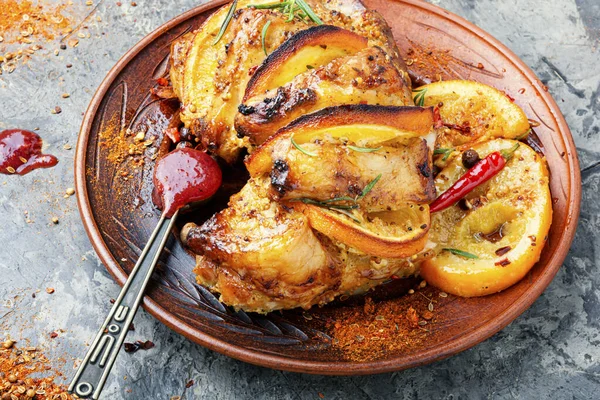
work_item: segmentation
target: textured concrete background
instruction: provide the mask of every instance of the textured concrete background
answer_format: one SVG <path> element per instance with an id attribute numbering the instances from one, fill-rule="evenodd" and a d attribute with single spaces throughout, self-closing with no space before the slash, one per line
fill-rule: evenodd
<path id="1" fill-rule="evenodd" d="M 104 394 L 104 399 L 169 399 L 172 395 L 190 399 L 319 399 L 319 392 L 326 399 L 437 398 L 441 399 L 482 398 L 564 398 L 583 399 L 598 398 L 600 385 L 600 277 L 599 270 L 600 238 L 600 67 L 600 3 L 596 0 L 433 0 L 432 2 L 470 20 L 501 40 L 526 62 L 548 86 L 571 127 L 579 150 L 583 179 L 583 204 L 578 232 L 568 258 L 552 284 L 527 312 L 493 338 L 446 361 L 404 372 L 366 377 L 338 378 L 293 374 L 255 367 L 206 350 L 167 329 L 143 311 L 138 314 L 128 340 L 152 340 L 157 346 L 152 350 L 120 355 Z M 14 338 L 26 338 L 45 349 L 47 356 L 67 361 L 56 365 L 69 377 L 73 374 L 73 358 L 83 356 L 85 340 L 90 340 L 119 290 L 94 253 L 82 227 L 74 198 L 63 199 L 64 189 L 73 186 L 73 150 L 64 150 L 63 144 L 75 144 L 83 112 L 104 75 L 128 49 L 156 27 L 199 3 L 191 0 L 169 1 L 137 1 L 137 8 L 124 1 L 119 8 L 114 1 L 101 1 L 88 23 L 91 39 L 80 39 L 79 46 L 54 55 L 34 56 L 29 65 L 0 76 L 0 128 L 17 127 L 32 129 L 38 126 L 50 153 L 59 157 L 61 163 L 53 169 L 39 170 L 23 177 L 0 176 L 0 329 Z M 63 327 L 65 332 L 50 340 L 49 333 Z M 49 113 L 57 105 L 64 110 L 59 115 Z M 81 19 L 92 9 L 81 5 Z M 45 294 L 46 286 L 56 288 L 54 295 Z M 58 226 L 51 223 L 53 215 L 60 219 Z M 193 379 L 195 384 L 186 390 L 185 383 Z M 63 92 L 71 93 L 69 99 L 60 98 Z M 33 299 L 30 294 L 40 288 L 41 292 Z"/>

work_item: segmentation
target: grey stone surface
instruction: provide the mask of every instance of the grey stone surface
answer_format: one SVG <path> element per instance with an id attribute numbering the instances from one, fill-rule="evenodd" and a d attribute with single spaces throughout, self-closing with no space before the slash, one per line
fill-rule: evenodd
<path id="1" fill-rule="evenodd" d="M 248 365 L 205 349 L 170 331 L 142 310 L 128 339 L 154 340 L 156 347 L 150 351 L 120 355 L 104 394 L 105 399 L 167 399 L 178 394 L 185 399 L 318 399 L 321 392 L 325 399 L 436 399 L 557 398 L 589 399 L 600 397 L 600 277 L 599 270 L 600 234 L 600 52 L 600 7 L 597 0 L 433 0 L 432 2 L 470 20 L 505 43 L 530 66 L 548 86 L 571 127 L 579 150 L 583 179 L 583 204 L 578 232 L 568 258 L 552 284 L 527 312 L 490 340 L 445 361 L 399 373 L 360 377 L 324 377 L 281 372 Z M 196 5 L 197 1 L 139 1 L 135 8 L 126 0 L 120 8 L 112 1 L 102 1 L 86 24 L 93 38 L 81 39 L 78 47 L 53 55 L 54 45 L 47 45 L 48 55 L 35 55 L 30 62 L 13 73 L 0 76 L 0 127 L 40 128 L 49 153 L 59 156 L 60 164 L 53 169 L 36 171 L 23 177 L 0 176 L 0 329 L 14 338 L 28 338 L 54 359 L 66 356 L 66 363 L 56 365 L 69 377 L 73 372 L 73 358 L 83 356 L 86 341 L 91 339 L 119 289 L 98 260 L 86 236 L 78 214 L 75 198 L 62 198 L 66 188 L 73 186 L 73 150 L 63 150 L 64 143 L 75 145 L 82 114 L 103 77 L 124 52 L 157 26 Z M 62 328 L 66 330 L 55 339 L 49 339 L 49 332 Z M 80 20 L 91 9 L 80 5 Z M 49 112 L 58 104 L 63 113 L 54 115 Z M 45 294 L 46 286 L 56 288 L 54 295 Z M 58 226 L 50 222 L 53 215 L 60 219 Z M 196 383 L 186 390 L 185 383 L 192 379 Z M 60 98 L 63 92 L 71 93 L 69 99 Z M 35 299 L 30 295 L 41 288 Z"/>

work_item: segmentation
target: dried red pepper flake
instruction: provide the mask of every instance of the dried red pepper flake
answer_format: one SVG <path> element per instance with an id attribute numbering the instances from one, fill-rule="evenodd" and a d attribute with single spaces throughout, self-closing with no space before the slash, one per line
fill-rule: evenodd
<path id="1" fill-rule="evenodd" d="M 412 327 L 414 328 L 418 327 L 419 319 L 416 311 L 413 307 L 409 307 L 406 313 L 406 317 Z"/>
<path id="2" fill-rule="evenodd" d="M 50 333 L 50 338 L 54 339 L 54 338 L 58 337 L 58 333 L 53 331 L 53 332 Z"/>
<path id="3" fill-rule="evenodd" d="M 435 107 L 434 108 L 433 112 L 434 124 L 434 128 L 438 129 L 443 127 L 445 125 L 444 124 L 441 118 L 440 112 L 439 105 Z M 441 101 L 440 104 L 442 104 Z"/>
<path id="4" fill-rule="evenodd" d="M 503 246 L 505 247 L 498 248 L 495 252 L 496 255 L 501 256 L 505 254 L 511 250 L 511 246 Z"/>
<path id="5" fill-rule="evenodd" d="M 187 382 L 185 386 L 187 388 L 189 388 L 194 385 L 194 380 L 191 380 Z"/>
<path id="6" fill-rule="evenodd" d="M 180 132 L 178 128 L 169 128 L 165 130 L 165 135 L 168 136 L 171 141 L 176 144 L 180 142 L 181 140 L 181 136 Z"/>
<path id="7" fill-rule="evenodd" d="M 510 264 L 511 262 L 506 258 L 503 259 L 494 263 L 496 264 L 494 265 L 504 267 Z"/>
<path id="8" fill-rule="evenodd" d="M 166 78 L 162 77 L 161 77 L 157 79 L 157 84 L 161 86 L 168 86 L 169 84 L 168 80 Z"/>

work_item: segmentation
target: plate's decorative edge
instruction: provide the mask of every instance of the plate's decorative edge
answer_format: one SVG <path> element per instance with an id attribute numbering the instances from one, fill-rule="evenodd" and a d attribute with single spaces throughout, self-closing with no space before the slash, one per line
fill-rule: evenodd
<path id="1" fill-rule="evenodd" d="M 453 341 L 446 342 L 444 351 L 440 352 L 436 348 L 421 354 L 419 358 L 401 368 L 392 360 L 359 363 L 345 362 L 321 362 L 298 360 L 267 354 L 233 345 L 206 334 L 197 332 L 185 322 L 174 317 L 152 299 L 144 297 L 143 306 L 147 311 L 171 329 L 214 351 L 252 364 L 291 371 L 329 375 L 362 375 L 397 371 L 401 369 L 412 368 L 449 357 L 485 340 L 506 326 L 532 304 L 549 284 L 567 255 L 569 247 L 565 246 L 553 254 L 548 263 L 557 265 L 550 271 L 546 269 L 529 291 L 527 296 L 522 296 L 516 300 L 517 306 L 511 308 L 486 325 L 482 325 L 475 333 L 469 333 Z M 85 164 L 89 131 L 104 95 L 111 84 L 117 78 L 123 64 L 128 62 L 157 37 L 176 25 L 194 16 L 227 3 L 227 0 L 216 0 L 204 4 L 186 12 L 159 27 L 148 35 L 127 52 L 107 74 L 88 106 L 80 130 L 74 162 L 75 182 L 80 215 L 87 234 L 97 254 L 115 280 L 122 286 L 128 277 L 109 251 L 104 242 L 92 214 L 87 192 Z M 581 196 L 581 178 L 575 145 L 569 128 L 554 99 L 544 90 L 543 85 L 527 65 L 522 62 L 512 51 L 489 34 L 463 18 L 439 7 L 420 0 L 394 0 L 429 11 L 471 31 L 506 56 L 509 61 L 529 79 L 538 94 L 549 107 L 558 125 L 564 133 L 561 137 L 569 151 L 565 157 L 569 161 L 571 205 L 567 218 L 568 222 L 564 234 L 564 239 L 571 243 L 574 237 L 580 210 Z"/>

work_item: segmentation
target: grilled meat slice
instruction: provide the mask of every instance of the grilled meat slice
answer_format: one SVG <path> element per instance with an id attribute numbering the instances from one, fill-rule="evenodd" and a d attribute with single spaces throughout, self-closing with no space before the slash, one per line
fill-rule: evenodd
<path id="1" fill-rule="evenodd" d="M 430 165 L 429 149 L 425 140 L 421 138 L 413 138 L 393 146 L 382 146 L 376 151 L 367 153 L 353 150 L 346 145 L 330 143 L 308 143 L 302 145 L 302 152 L 287 141 L 288 146 L 278 146 L 270 176 L 272 186 L 271 195 L 274 199 L 287 200 L 306 198 L 319 201 L 325 201 L 341 197 L 360 198 L 357 202 L 363 209 L 370 211 L 394 210 L 408 202 L 422 204 L 431 202 L 436 197 Z M 380 175 L 379 180 L 363 198 L 360 193 Z M 307 157 L 306 152 L 316 155 Z"/>
<path id="2" fill-rule="evenodd" d="M 290 83 L 261 95 L 254 96 L 239 107 L 239 113 L 236 117 L 235 126 L 239 134 L 247 136 L 252 144 L 259 145 L 280 129 L 302 115 L 317 111 L 326 107 L 344 104 L 371 104 L 399 106 L 412 104 L 410 92 L 402 75 L 390 60 L 389 56 L 381 48 L 373 47 L 364 50 L 352 56 L 338 58 L 326 65 L 306 72 L 297 76 Z"/>
<path id="3" fill-rule="evenodd" d="M 267 193 L 269 189 L 269 180 L 259 178 L 250 180 L 240 193 L 232 196 L 228 208 L 215 215 L 201 226 L 189 224 L 182 230 L 182 241 L 191 249 L 198 254 L 196 271 L 198 283 L 220 293 L 222 302 L 245 311 L 267 312 L 298 307 L 309 308 L 313 305 L 328 303 L 338 295 L 359 293 L 382 282 L 392 275 L 407 276 L 415 272 L 413 264 L 404 259 L 392 259 L 386 260 L 369 256 L 335 243 L 325 236 L 313 232 L 304 215 L 290 207 L 269 200 Z"/>

